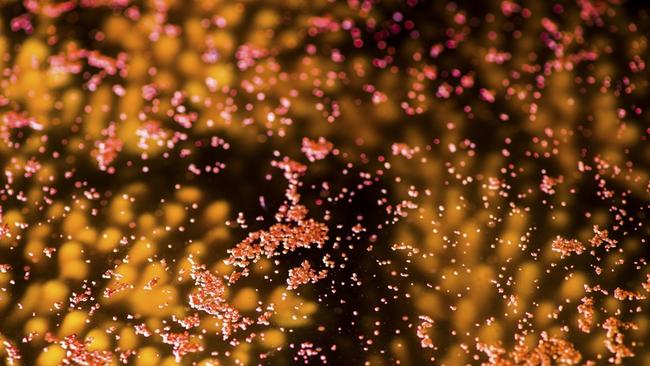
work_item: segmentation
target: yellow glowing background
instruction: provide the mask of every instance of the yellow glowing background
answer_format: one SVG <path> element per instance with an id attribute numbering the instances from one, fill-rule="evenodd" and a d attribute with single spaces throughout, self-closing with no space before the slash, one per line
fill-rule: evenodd
<path id="1" fill-rule="evenodd" d="M 559 1 L 289 0 L 0 0 L 0 356 L 6 365 L 328 365 L 650 365 L 648 210 L 650 201 L 650 159 L 647 70 L 649 15 L 642 1 L 596 0 Z"/>

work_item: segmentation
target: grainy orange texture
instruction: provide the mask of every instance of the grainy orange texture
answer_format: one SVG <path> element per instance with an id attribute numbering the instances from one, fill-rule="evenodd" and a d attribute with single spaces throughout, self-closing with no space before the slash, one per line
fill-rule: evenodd
<path id="1" fill-rule="evenodd" d="M 340 365 L 650 365 L 648 210 L 650 201 L 650 181 L 648 39 L 650 20 L 644 1 L 602 0 L 539 1 L 227 0 L 0 0 L 0 356 L 6 365 Z"/>

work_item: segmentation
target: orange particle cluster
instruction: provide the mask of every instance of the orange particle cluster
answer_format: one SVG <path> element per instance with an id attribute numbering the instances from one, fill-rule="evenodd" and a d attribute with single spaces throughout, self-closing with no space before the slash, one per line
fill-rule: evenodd
<path id="1" fill-rule="evenodd" d="M 108 366 L 112 364 L 114 356 L 112 352 L 100 350 L 88 351 L 86 343 L 78 339 L 77 335 L 71 335 L 64 338 L 58 342 L 62 348 L 66 351 L 65 357 L 62 362 L 65 365 L 81 365 L 104 366 Z"/>
<path id="2" fill-rule="evenodd" d="M 586 247 L 579 241 L 575 239 L 566 239 L 558 236 L 552 243 L 551 246 L 552 250 L 560 253 L 562 258 L 568 257 L 573 253 L 579 255 L 583 253 Z"/>
<path id="3" fill-rule="evenodd" d="M 311 163 L 326 158 L 333 148 L 333 144 L 322 137 L 320 137 L 316 140 L 310 139 L 306 137 L 302 139 L 302 145 L 301 150 Z"/>
<path id="4" fill-rule="evenodd" d="M 309 261 L 305 260 L 300 265 L 289 270 L 289 274 L 287 280 L 287 289 L 292 290 L 297 288 L 301 285 L 310 283 L 315 283 L 327 276 L 327 270 L 323 270 L 317 271 L 312 268 Z"/>
<path id="5" fill-rule="evenodd" d="M 513 351 L 509 353 L 504 349 L 500 347 L 490 345 L 482 344 L 477 345 L 478 350 L 484 353 L 488 356 L 488 362 L 482 364 L 485 366 L 540 366 L 557 364 L 560 365 L 579 365 L 582 359 L 582 356 L 572 343 L 564 339 L 556 337 L 550 336 L 545 332 L 542 332 L 538 343 L 535 348 L 531 349 L 520 341 L 515 347 Z"/>
<path id="6" fill-rule="evenodd" d="M 221 330 L 224 340 L 229 338 L 237 329 L 246 329 L 246 327 L 254 323 L 252 319 L 242 316 L 238 310 L 228 303 L 224 295 L 226 290 L 226 285 L 222 279 L 209 271 L 200 269 L 200 267 L 194 267 L 191 275 L 195 282 L 196 290 L 189 297 L 189 304 L 193 309 L 198 310 L 217 317 L 221 322 Z"/>
<path id="7" fill-rule="evenodd" d="M 615 355 L 608 360 L 615 364 L 622 364 L 624 358 L 632 357 L 635 355 L 631 348 L 623 343 L 625 336 L 622 330 L 631 329 L 639 329 L 636 324 L 629 322 L 624 322 L 615 317 L 609 317 L 604 321 L 602 326 L 606 331 L 606 336 L 607 338 L 604 343 L 610 352 Z"/>
<path id="8" fill-rule="evenodd" d="M 590 244 L 594 247 L 599 247 L 604 243 L 607 250 L 614 248 L 617 244 L 616 240 L 609 237 L 609 234 L 607 230 L 600 230 L 598 226 L 594 225 L 593 229 L 594 235 L 590 240 Z"/>
<path id="9" fill-rule="evenodd" d="M 586 333 L 590 333 L 593 326 L 595 310 L 594 309 L 594 299 L 591 297 L 584 297 L 581 300 L 581 304 L 577 308 L 578 312 L 580 316 L 578 319 L 578 326 L 580 330 Z"/>
<path id="10" fill-rule="evenodd" d="M 646 296 L 637 291 L 631 291 L 622 289 L 619 287 L 617 287 L 614 292 L 614 297 L 618 300 L 642 300 L 646 299 Z"/>
<path id="11" fill-rule="evenodd" d="M 433 341 L 427 331 L 434 326 L 434 321 L 430 317 L 426 316 L 420 316 L 421 321 L 418 326 L 416 330 L 416 335 L 420 340 L 420 344 L 422 348 L 435 348 Z"/>

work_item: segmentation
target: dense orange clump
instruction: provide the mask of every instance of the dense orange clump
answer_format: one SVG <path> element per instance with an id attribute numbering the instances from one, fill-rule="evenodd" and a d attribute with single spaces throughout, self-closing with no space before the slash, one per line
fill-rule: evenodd
<path id="1" fill-rule="evenodd" d="M 289 224 L 279 223 L 273 225 L 267 230 L 262 230 L 250 233 L 247 238 L 228 251 L 230 255 L 226 263 L 241 267 L 247 267 L 251 262 L 255 262 L 264 256 L 269 258 L 282 253 L 286 253 L 301 248 L 308 248 L 314 244 L 319 247 L 322 247 L 327 238 L 327 226 L 312 219 L 298 221 L 295 226 Z"/>
<path id="2" fill-rule="evenodd" d="M 185 331 L 180 333 L 164 332 L 161 334 L 163 343 L 168 344 L 172 346 L 172 352 L 176 361 L 177 362 L 181 362 L 182 358 L 187 354 L 192 353 L 199 352 L 203 350 L 203 346 L 199 343 L 191 341 L 190 337 L 190 333 L 187 331 Z"/>
<path id="3" fill-rule="evenodd" d="M 197 287 L 196 291 L 191 294 L 189 298 L 189 304 L 192 308 L 217 317 L 221 322 L 221 330 L 224 340 L 229 338 L 233 332 L 239 329 L 246 329 L 246 327 L 254 323 L 252 319 L 242 316 L 239 311 L 229 304 L 225 297 L 226 285 L 222 279 L 209 271 L 199 268 L 193 268 L 191 276 L 194 280 Z"/>
<path id="4" fill-rule="evenodd" d="M 636 324 L 629 322 L 624 322 L 615 317 L 610 317 L 605 320 L 602 326 L 606 331 L 606 336 L 605 345 L 614 356 L 609 359 L 610 362 L 616 364 L 622 364 L 623 358 L 632 357 L 635 355 L 631 348 L 624 344 L 624 335 L 621 330 L 632 329 L 639 329 Z"/>
<path id="5" fill-rule="evenodd" d="M 523 338 L 518 342 L 513 351 L 509 353 L 501 347 L 494 346 L 481 343 L 477 344 L 477 349 L 488 356 L 488 362 L 481 364 L 484 366 L 540 366 L 556 364 L 567 365 L 577 365 L 582 361 L 582 356 L 572 343 L 564 339 L 556 337 L 550 336 L 545 332 L 541 332 L 541 337 L 536 347 L 531 349 L 523 343 Z"/>
<path id="6" fill-rule="evenodd" d="M 321 248 L 327 239 L 328 226 L 313 219 L 305 219 L 308 211 L 305 206 L 298 204 L 297 188 L 299 184 L 298 178 L 306 169 L 305 165 L 285 160 L 279 166 L 285 170 L 285 175 L 291 187 L 286 194 L 288 203 L 281 206 L 276 215 L 278 222 L 266 230 L 261 230 L 250 233 L 244 240 L 229 250 L 229 257 L 223 261 L 227 264 L 242 268 L 241 272 L 235 271 L 226 277 L 227 281 L 194 262 L 191 257 L 192 267 L 191 276 L 196 287 L 194 292 L 189 297 L 189 307 L 214 316 L 220 320 L 222 337 L 227 341 L 236 330 L 244 330 L 254 324 L 266 325 L 274 309 L 273 304 L 267 305 L 267 310 L 255 319 L 241 315 L 239 311 L 227 301 L 225 294 L 227 288 L 249 273 L 249 265 L 256 262 L 263 257 L 269 258 L 301 248 L 308 248 L 314 244 Z M 316 272 L 308 261 L 303 261 L 301 266 L 291 269 L 287 279 L 288 289 L 294 289 L 299 285 L 317 281 L 327 276 L 327 269 Z M 184 354 L 203 350 L 201 345 L 189 341 L 190 333 L 186 331 L 182 333 L 163 333 L 164 342 L 173 345 L 173 353 L 178 361 Z M 188 330 L 199 323 L 196 315 L 177 321 Z"/>
<path id="7" fill-rule="evenodd" d="M 302 144 L 301 151 L 303 152 L 310 162 L 315 162 L 315 161 L 324 159 L 331 152 L 333 148 L 333 144 L 322 137 L 319 137 L 318 140 L 313 140 L 306 137 L 302 139 Z"/>
<path id="8" fill-rule="evenodd" d="M 573 253 L 579 255 L 583 253 L 586 249 L 585 245 L 577 239 L 567 239 L 557 236 L 553 242 L 551 248 L 555 251 L 560 253 L 562 258 L 568 257 Z M 588 242 L 595 248 L 599 247 L 604 244 L 607 251 L 613 248 L 617 245 L 617 240 L 610 238 L 607 230 L 600 230 L 596 224 L 593 228 L 594 235 Z"/>
<path id="9" fill-rule="evenodd" d="M 319 248 L 323 247 L 328 238 L 328 226 L 311 218 L 307 219 L 308 209 L 299 203 L 300 196 L 297 191 L 299 184 L 298 177 L 306 172 L 306 166 L 292 160 L 286 159 L 278 163 L 273 164 L 285 171 L 284 175 L 289 183 L 286 193 L 287 203 L 280 206 L 275 216 L 278 222 L 266 230 L 261 230 L 249 233 L 247 237 L 228 251 L 229 256 L 224 263 L 242 268 L 242 272 L 231 275 L 231 282 L 236 281 L 240 275 L 248 275 L 248 265 L 256 262 L 263 257 L 270 258 L 280 254 L 285 254 L 301 248 L 309 248 L 313 245 Z"/>
<path id="10" fill-rule="evenodd" d="M 287 280 L 287 289 L 291 290 L 295 289 L 301 285 L 310 283 L 315 283 L 327 276 L 327 270 L 323 270 L 317 271 L 311 268 L 311 263 L 305 259 L 300 266 L 293 268 L 289 270 L 289 274 Z"/>
<path id="11" fill-rule="evenodd" d="M 426 316 L 420 316 L 421 322 L 418 326 L 416 330 L 416 335 L 420 340 L 420 344 L 422 348 L 435 348 L 432 340 L 427 332 L 427 330 L 433 327 L 433 321 L 430 317 Z"/>
<path id="12" fill-rule="evenodd" d="M 592 297 L 583 297 L 581 300 L 581 304 L 577 306 L 578 313 L 581 315 L 578 319 L 578 325 L 579 329 L 586 333 L 590 333 L 593 325 L 595 312 L 594 307 L 594 301 Z"/>
<path id="13" fill-rule="evenodd" d="M 78 339 L 76 335 L 70 335 L 57 342 L 66 352 L 61 364 L 66 365 L 78 365 L 101 366 L 108 366 L 112 364 L 114 356 L 111 351 L 97 350 L 89 351 L 87 348 L 87 344 Z"/>
<path id="14" fill-rule="evenodd" d="M 565 239 L 558 236 L 552 243 L 552 250 L 560 253 L 562 258 L 568 257 L 573 253 L 579 255 L 583 253 L 585 249 L 584 245 L 579 241 L 574 239 L 568 240 L 570 239 Z"/>
<path id="15" fill-rule="evenodd" d="M 618 300 L 642 300 L 646 299 L 646 296 L 637 291 L 631 291 L 622 289 L 619 287 L 617 287 L 614 292 L 614 297 Z"/>
<path id="16" fill-rule="evenodd" d="M 596 224 L 593 228 L 594 235 L 590 241 L 591 245 L 594 247 L 599 247 L 604 243 L 607 250 L 614 248 L 617 244 L 617 240 L 610 238 L 607 230 L 600 230 Z"/>

